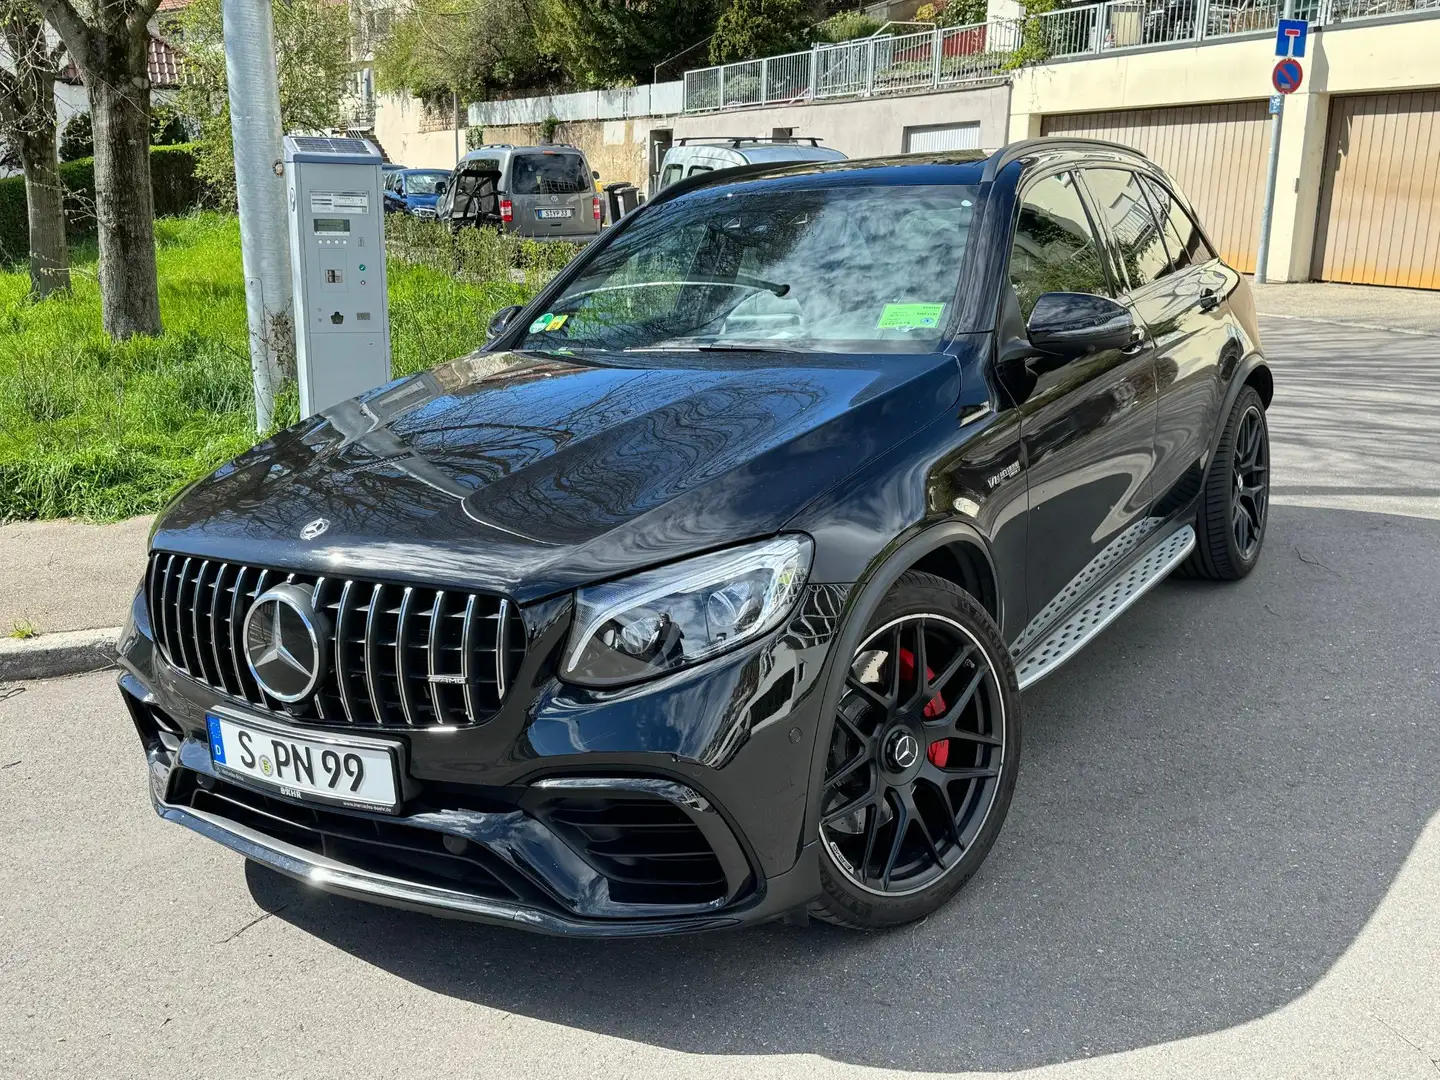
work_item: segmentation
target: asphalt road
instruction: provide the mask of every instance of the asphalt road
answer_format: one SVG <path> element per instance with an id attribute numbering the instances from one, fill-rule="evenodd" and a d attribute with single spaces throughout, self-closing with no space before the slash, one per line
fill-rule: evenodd
<path id="1" fill-rule="evenodd" d="M 1266 322 L 1279 391 L 1271 418 L 1278 490 L 1261 567 L 1237 586 L 1168 582 L 1138 604 L 1075 661 L 1027 695 L 1025 763 L 1008 824 L 989 862 L 956 901 L 924 924 L 882 936 L 785 927 L 661 942 L 576 944 L 399 913 L 308 892 L 152 815 L 136 742 L 106 674 L 10 688 L 0 707 L 0 1077 L 29 1077 L 821 1077 L 1034 1071 L 1048 1077 L 1440 1077 L 1440 504 L 1440 339 L 1287 320 Z"/>

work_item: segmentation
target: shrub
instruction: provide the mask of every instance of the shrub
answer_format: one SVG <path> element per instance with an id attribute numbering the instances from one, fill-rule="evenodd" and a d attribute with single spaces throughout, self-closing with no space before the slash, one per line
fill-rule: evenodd
<path id="1" fill-rule="evenodd" d="M 203 204 L 202 188 L 195 174 L 195 159 L 190 145 L 151 147 L 152 186 L 157 216 L 185 214 Z M 65 193 L 65 212 L 70 240 L 82 239 L 94 231 L 95 186 L 93 157 L 61 163 L 59 170 Z M 29 249 L 27 207 L 23 177 L 0 178 L 0 266 L 27 259 Z"/>
<path id="2" fill-rule="evenodd" d="M 851 10 L 835 14 L 817 24 L 814 28 L 815 40 L 831 43 L 839 43 L 871 36 L 878 32 L 883 23 L 863 11 Z"/>

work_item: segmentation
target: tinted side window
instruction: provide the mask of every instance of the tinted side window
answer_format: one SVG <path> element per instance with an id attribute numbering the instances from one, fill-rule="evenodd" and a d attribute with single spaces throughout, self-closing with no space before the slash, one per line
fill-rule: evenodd
<path id="1" fill-rule="evenodd" d="M 1112 295 L 1104 267 L 1102 252 L 1071 175 L 1067 173 L 1042 179 L 1031 187 L 1022 198 L 1010 260 L 1010 279 L 1017 295 L 1022 313 L 1027 320 L 1040 294 L 1058 291 Z"/>
<path id="2" fill-rule="evenodd" d="M 1176 271 L 1193 264 L 1204 263 L 1216 257 L 1206 242 L 1197 225 L 1165 186 L 1145 176 L 1143 181 L 1164 223 L 1167 245 L 1169 249 L 1173 266 Z"/>
<path id="3" fill-rule="evenodd" d="M 1170 265 L 1160 228 L 1148 201 L 1139 175 L 1124 170 L 1086 169 L 1086 182 L 1101 214 L 1115 239 L 1117 250 L 1131 289 L 1139 289 L 1169 272 Z"/>

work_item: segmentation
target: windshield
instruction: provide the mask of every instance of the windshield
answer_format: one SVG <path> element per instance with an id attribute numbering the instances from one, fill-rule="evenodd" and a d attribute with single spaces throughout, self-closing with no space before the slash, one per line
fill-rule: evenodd
<path id="1" fill-rule="evenodd" d="M 649 209 L 595 256 L 546 313 L 531 324 L 524 348 L 629 349 L 760 348 L 808 351 L 931 351 L 938 344 L 956 295 L 975 199 L 972 186 L 821 187 L 783 190 L 701 191 Z"/>
<path id="2" fill-rule="evenodd" d="M 436 171 L 414 172 L 405 174 L 405 184 L 406 190 L 412 193 L 422 193 L 427 194 L 435 192 L 437 184 L 447 181 L 449 177 L 448 171 Z"/>
<path id="3" fill-rule="evenodd" d="M 540 153 L 517 155 L 512 166 L 511 193 L 521 195 L 544 194 L 573 194 L 591 191 L 592 181 L 583 159 L 575 154 Z"/>

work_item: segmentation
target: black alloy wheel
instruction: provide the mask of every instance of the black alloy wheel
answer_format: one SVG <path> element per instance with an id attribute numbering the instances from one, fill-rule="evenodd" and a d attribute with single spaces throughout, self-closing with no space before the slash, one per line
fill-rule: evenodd
<path id="1" fill-rule="evenodd" d="M 1018 762 L 1019 700 L 1009 656 L 992 621 L 976 602 L 948 581 L 914 572 L 904 575 L 856 651 L 847 671 L 828 751 L 820 810 L 820 832 L 825 859 L 827 893 L 817 914 L 844 925 L 868 928 L 897 925 L 929 913 L 951 896 L 982 861 L 1007 810 Z"/>
<path id="2" fill-rule="evenodd" d="M 1268 523 L 1270 464 L 1268 429 L 1263 400 L 1253 387 L 1243 387 L 1232 407 L 1206 475 L 1195 522 L 1196 548 L 1181 569 L 1185 576 L 1234 581 L 1246 576 L 1258 562 Z"/>
<path id="3" fill-rule="evenodd" d="M 1244 561 L 1253 561 L 1263 538 L 1268 505 L 1269 464 L 1268 441 L 1263 414 L 1259 406 L 1251 404 L 1247 407 L 1240 420 L 1235 442 L 1234 495 L 1232 510 L 1232 527 L 1238 552 Z"/>

